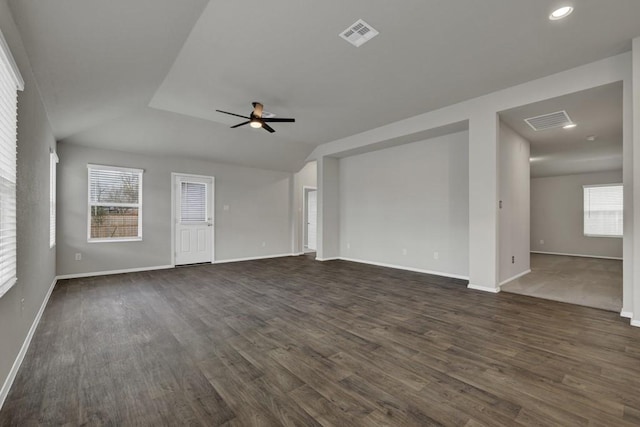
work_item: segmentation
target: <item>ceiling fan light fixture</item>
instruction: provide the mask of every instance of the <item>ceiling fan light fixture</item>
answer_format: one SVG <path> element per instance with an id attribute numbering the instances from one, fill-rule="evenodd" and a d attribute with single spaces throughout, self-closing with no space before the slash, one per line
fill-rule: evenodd
<path id="1" fill-rule="evenodd" d="M 555 10 L 549 15 L 549 19 L 552 20 L 559 20 L 564 18 L 571 14 L 573 12 L 574 8 L 570 6 L 565 6 L 559 8 Z"/>
<path id="2" fill-rule="evenodd" d="M 257 129 L 262 127 L 262 122 L 258 120 L 253 120 L 250 122 L 250 126 Z"/>

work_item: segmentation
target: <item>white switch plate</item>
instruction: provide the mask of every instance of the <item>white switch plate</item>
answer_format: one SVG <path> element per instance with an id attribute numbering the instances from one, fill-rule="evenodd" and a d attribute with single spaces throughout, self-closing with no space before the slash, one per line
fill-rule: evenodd
<path id="1" fill-rule="evenodd" d="M 80 253 L 76 253 L 75 255 L 75 259 L 76 261 L 80 261 L 82 258 L 82 254 Z"/>
<path id="2" fill-rule="evenodd" d="M 223 205 L 223 210 L 225 211 L 229 211 L 229 205 Z"/>
<path id="3" fill-rule="evenodd" d="M 435 260 L 438 260 L 439 258 L 439 252 L 435 251 L 437 252 L 434 252 L 433 256 Z"/>
<path id="4" fill-rule="evenodd" d="M 544 245 L 544 240 L 540 240 L 540 244 L 543 245 Z"/>
<path id="5" fill-rule="evenodd" d="M 407 255 L 407 249 L 405 248 L 402 249 L 402 254 L 405 255 Z"/>

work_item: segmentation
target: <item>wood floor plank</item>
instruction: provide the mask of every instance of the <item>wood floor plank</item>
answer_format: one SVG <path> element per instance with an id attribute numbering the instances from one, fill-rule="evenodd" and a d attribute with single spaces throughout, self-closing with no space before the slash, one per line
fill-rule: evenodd
<path id="1" fill-rule="evenodd" d="M 417 425 L 487 426 L 550 425 L 621 426 L 640 425 L 640 332 L 614 313 L 511 294 L 489 294 L 466 289 L 465 281 L 340 261 L 319 262 L 307 256 L 202 266 L 60 281 L 56 286 L 13 386 L 0 413 L 0 426 L 61 425 L 87 425 L 326 426 L 398 426 Z"/>

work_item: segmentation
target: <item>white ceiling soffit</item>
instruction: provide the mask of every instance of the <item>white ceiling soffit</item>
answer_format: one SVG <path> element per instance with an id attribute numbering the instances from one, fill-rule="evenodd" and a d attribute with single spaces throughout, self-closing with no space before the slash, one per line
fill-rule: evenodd
<path id="1" fill-rule="evenodd" d="M 556 128 L 565 126 L 572 123 L 572 122 L 566 111 L 562 110 L 557 112 L 541 115 L 534 117 L 523 119 L 534 131 L 542 131 Z"/>
<path id="2" fill-rule="evenodd" d="M 446 1 L 406 0 L 398 3 L 385 0 L 268 1 L 220 2 L 201 0 L 9 0 L 57 139 L 81 144 L 101 140 L 105 149 L 120 144 L 116 139 L 131 141 L 131 150 L 170 151 L 178 144 L 192 151 L 201 150 L 200 157 L 217 160 L 223 146 L 230 151 L 225 155 L 244 165 L 262 167 L 288 162 L 285 170 L 298 170 L 304 160 L 280 151 L 293 146 L 310 153 L 316 146 L 452 104 L 627 51 L 633 38 L 639 36 L 640 1 L 616 1 L 584 0 L 566 20 L 550 22 L 551 3 L 547 1 L 466 0 Z M 259 101 L 278 117 L 296 117 L 296 124 L 274 124 L 275 134 L 246 127 L 234 130 L 233 138 L 252 142 L 266 155 L 258 160 L 247 150 L 251 143 L 227 147 L 232 119 L 214 111 L 218 109 L 245 114 L 251 112 L 251 101 Z M 384 35 L 357 49 L 335 36 L 361 17 Z M 157 119 L 171 115 L 188 116 L 191 120 L 170 120 L 175 129 L 163 135 L 152 128 L 157 120 L 147 120 L 155 112 Z M 151 147 L 139 142 L 129 133 L 145 131 L 158 137 Z M 207 127 L 210 145 L 202 145 L 200 130 Z M 206 122 L 206 126 L 192 126 L 193 120 Z"/>

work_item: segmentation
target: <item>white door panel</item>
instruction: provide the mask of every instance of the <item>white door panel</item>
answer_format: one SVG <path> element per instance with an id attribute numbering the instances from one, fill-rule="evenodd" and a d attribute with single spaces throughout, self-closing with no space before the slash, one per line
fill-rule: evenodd
<path id="1" fill-rule="evenodd" d="M 213 262 L 214 221 L 213 214 L 213 187 L 214 181 L 212 177 L 200 177 L 185 175 L 174 175 L 174 187 L 175 193 L 174 206 L 176 245 L 175 264 L 178 265 Z"/>

